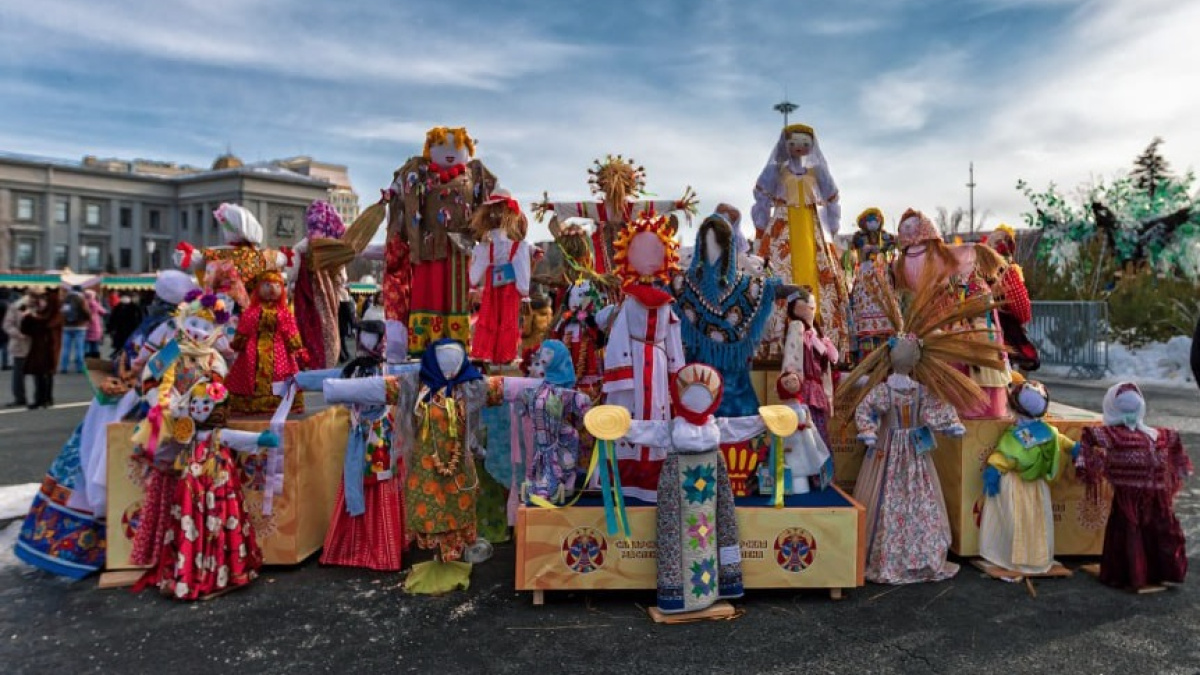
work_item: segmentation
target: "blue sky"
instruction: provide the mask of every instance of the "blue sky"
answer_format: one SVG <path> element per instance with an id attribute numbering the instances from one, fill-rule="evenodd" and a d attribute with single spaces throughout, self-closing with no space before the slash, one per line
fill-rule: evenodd
<path id="1" fill-rule="evenodd" d="M 364 201 L 372 199 L 406 157 L 418 151 L 426 127 L 464 124 L 479 141 L 479 156 L 526 205 L 545 190 L 558 199 L 587 197 L 586 170 L 592 159 L 611 152 L 631 155 L 647 167 L 650 191 L 667 198 L 693 185 L 707 209 L 724 200 L 748 210 L 753 183 L 777 136 L 781 118 L 771 108 L 785 93 L 802 108 L 792 119 L 813 124 L 843 196 L 845 225 L 865 206 L 881 206 L 892 224 L 902 209 L 967 206 L 967 162 L 976 164 L 976 205 L 991 223 L 1017 221 L 1024 203 L 1013 187 L 1018 178 L 1069 185 L 1123 168 L 1156 134 L 1166 137 L 1164 152 L 1178 170 L 1191 166 L 1200 150 L 1200 89 L 1188 64 L 1200 63 L 1192 28 L 1200 23 L 1200 2 L 1177 0 L 897 0 L 601 2 L 464 2 L 240 0 L 47 0 L 0 5 L 0 149 L 72 159 L 88 154 L 166 159 L 205 166 L 228 145 L 247 161 L 303 154 L 347 165 Z"/>

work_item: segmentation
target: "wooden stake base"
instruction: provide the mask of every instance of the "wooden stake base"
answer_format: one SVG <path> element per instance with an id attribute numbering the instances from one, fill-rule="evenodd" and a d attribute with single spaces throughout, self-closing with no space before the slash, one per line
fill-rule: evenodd
<path id="1" fill-rule="evenodd" d="M 1018 582 L 1027 578 L 1068 578 L 1073 576 L 1073 572 L 1055 560 L 1050 569 L 1045 572 L 1036 574 L 1029 574 L 1006 569 L 980 558 L 970 560 L 972 565 L 992 578 L 1010 582 Z"/>
<path id="2" fill-rule="evenodd" d="M 728 620 L 737 617 L 737 611 L 728 601 L 719 601 L 705 609 L 693 612 L 681 613 L 664 613 L 656 607 L 649 607 L 648 612 L 655 622 L 661 624 L 678 624 L 709 620 Z"/>
<path id="3" fill-rule="evenodd" d="M 132 570 L 126 570 L 105 572 L 100 575 L 98 586 L 99 589 L 110 589 L 132 587 L 145 574 L 145 570 L 137 569 Z"/>
<path id="4" fill-rule="evenodd" d="M 1131 593 L 1142 594 L 1152 594 L 1162 592 L 1168 590 L 1169 586 L 1163 585 L 1150 585 L 1136 589 L 1129 589 Z M 1080 570 L 1093 577 L 1098 578 L 1100 573 L 1100 563 L 1093 563 L 1080 566 Z"/>

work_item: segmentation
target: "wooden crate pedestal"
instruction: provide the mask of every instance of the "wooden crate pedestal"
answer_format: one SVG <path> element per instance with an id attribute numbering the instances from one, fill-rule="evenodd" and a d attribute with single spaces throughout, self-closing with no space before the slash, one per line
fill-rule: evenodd
<path id="1" fill-rule="evenodd" d="M 241 455 L 246 503 L 267 565 L 292 565 L 300 563 L 322 547 L 335 503 L 349 430 L 349 415 L 344 408 L 336 406 L 287 421 L 282 440 L 285 467 L 282 493 L 274 495 L 271 516 L 262 515 L 262 489 L 255 486 L 255 476 L 261 477 L 261 464 L 253 456 Z M 106 570 L 126 570 L 134 567 L 129 561 L 144 491 L 140 479 L 141 467 L 131 459 L 133 423 L 117 422 L 107 428 L 108 530 Z M 269 420 L 232 420 L 228 428 L 262 432 L 269 428 Z"/>
<path id="2" fill-rule="evenodd" d="M 741 542 L 745 589 L 798 588 L 830 589 L 834 598 L 840 597 L 843 589 L 863 586 L 865 565 L 865 509 L 836 487 L 823 493 L 788 497 L 786 509 L 771 508 L 766 497 L 738 498 L 737 512 Z M 656 589 L 656 510 L 652 505 L 627 507 L 631 538 L 607 535 L 603 506 L 585 501 L 580 505 L 558 509 L 521 506 L 517 513 L 516 590 L 533 591 L 535 604 L 541 604 L 544 591 L 629 589 L 647 590 Z M 802 554 L 786 559 L 780 549 L 798 548 Z"/>

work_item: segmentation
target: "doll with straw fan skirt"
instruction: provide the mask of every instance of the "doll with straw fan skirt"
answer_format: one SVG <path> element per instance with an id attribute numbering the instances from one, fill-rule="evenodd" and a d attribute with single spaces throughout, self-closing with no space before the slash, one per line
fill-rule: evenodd
<path id="1" fill-rule="evenodd" d="M 1057 479 L 1063 471 L 1063 454 L 1069 452 L 1076 444 L 1043 420 L 1049 405 L 1049 397 L 1044 386 L 1034 380 L 1009 385 L 1009 406 L 1017 418 L 998 440 L 995 451 L 990 454 L 984 472 L 984 500 L 980 529 L 980 556 L 1001 568 L 1025 574 L 1043 574 L 1054 565 L 1054 519 L 1049 483 Z"/>
<path id="2" fill-rule="evenodd" d="M 531 248 L 523 239 L 528 224 L 518 204 L 505 189 L 497 189 L 475 211 L 470 220 L 471 233 L 478 242 L 471 256 L 469 278 L 472 289 L 480 292 L 480 306 L 471 341 L 471 357 L 491 364 L 506 364 L 516 360 L 520 335 L 518 320 L 521 303 L 529 298 L 531 277 Z"/>
<path id="3" fill-rule="evenodd" d="M 983 396 L 977 384 L 950 364 L 959 362 L 982 367 L 1002 366 L 1000 346 L 975 340 L 973 329 L 951 328 L 965 319 L 995 308 L 985 297 L 972 298 L 949 310 L 939 302 L 941 288 L 928 283 L 916 295 L 903 319 L 895 313 L 894 304 L 885 302 L 897 333 L 883 347 L 871 353 L 839 386 L 836 406 L 853 411 L 859 438 L 868 448 L 855 488 L 854 498 L 866 507 L 867 579 L 879 583 L 906 583 L 943 580 L 956 574 L 957 566 L 946 561 L 951 538 L 950 526 L 936 470 L 930 454 L 936 445 L 933 430 L 960 437 L 965 431 L 954 410 L 976 404 Z"/>
<path id="4" fill-rule="evenodd" d="M 1174 503 L 1186 479 L 1193 474 L 1193 466 L 1176 429 L 1150 427 L 1145 422 L 1146 404 L 1140 388 L 1132 382 L 1121 382 L 1107 390 L 1102 406 L 1105 425 L 1084 429 L 1075 463 L 1078 478 L 1087 486 L 1087 500 L 1099 502 L 1103 484 L 1107 481 L 1112 490 L 1111 509 L 1106 527 L 1099 577 L 1101 582 L 1114 587 L 1135 590 L 1167 583 L 1183 583 L 1188 565 L 1185 535 L 1174 510 Z"/>
<path id="5" fill-rule="evenodd" d="M 839 353 L 848 353 L 849 337 L 846 319 L 849 303 L 843 272 L 831 250 L 831 239 L 839 230 L 840 214 L 839 193 L 812 126 L 794 123 L 783 129 L 754 187 L 754 206 L 751 213 L 759 239 L 759 254 L 785 284 L 811 288 L 817 303 L 819 317 Z M 787 323 L 784 309 L 776 308 L 758 356 L 770 359 L 781 359 Z"/>

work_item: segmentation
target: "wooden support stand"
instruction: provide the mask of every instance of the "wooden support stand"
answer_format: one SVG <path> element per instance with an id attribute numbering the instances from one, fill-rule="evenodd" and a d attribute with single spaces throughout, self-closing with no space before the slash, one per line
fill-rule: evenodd
<path id="1" fill-rule="evenodd" d="M 972 565 L 992 578 L 1010 582 L 1019 582 L 1027 578 L 1068 578 L 1074 575 L 1070 570 L 1055 560 L 1050 569 L 1042 573 L 1030 574 L 1004 569 L 985 560 L 977 558 L 970 561 Z"/>
<path id="2" fill-rule="evenodd" d="M 728 620 L 738 617 L 738 612 L 729 602 L 719 601 L 708 608 L 693 612 L 667 614 L 655 607 L 650 607 L 647 612 L 655 622 L 661 624 L 680 624 L 711 620 Z"/>

